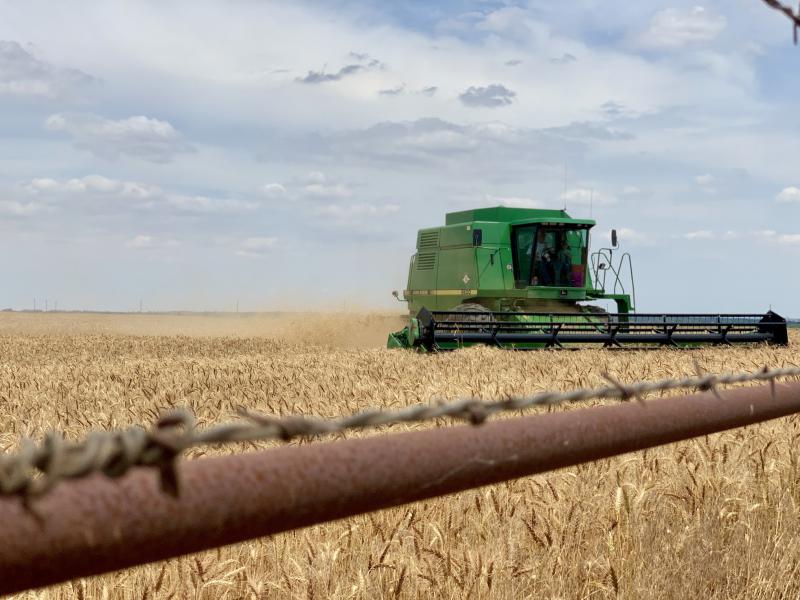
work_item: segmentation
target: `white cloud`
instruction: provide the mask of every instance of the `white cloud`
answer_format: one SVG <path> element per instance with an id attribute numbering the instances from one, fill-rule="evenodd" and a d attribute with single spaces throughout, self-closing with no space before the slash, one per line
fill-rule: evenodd
<path id="1" fill-rule="evenodd" d="M 501 173 L 516 172 L 528 179 L 532 169 L 577 162 L 587 150 L 586 143 L 576 138 L 572 127 L 531 129 L 497 121 L 459 124 L 434 118 L 422 118 L 411 121 L 377 123 L 365 129 L 345 130 L 311 135 L 289 147 L 269 146 L 261 156 L 264 161 L 286 160 L 287 156 L 300 163 L 312 156 L 340 162 L 344 168 L 361 167 L 369 169 L 409 169 L 412 180 L 419 180 L 434 173 L 437 178 L 441 177 L 442 168 L 452 168 L 465 175 L 477 178 L 489 173 L 495 177 Z M 324 174 L 316 172 L 301 182 L 305 185 L 331 186 Z"/>
<path id="2" fill-rule="evenodd" d="M 337 183 L 335 184 L 310 184 L 304 187 L 303 191 L 305 195 L 321 198 L 346 198 L 351 196 L 352 194 L 351 190 L 343 183 Z"/>
<path id="3" fill-rule="evenodd" d="M 400 211 L 400 206 L 395 204 L 379 204 L 367 202 L 349 204 L 333 203 L 314 207 L 309 214 L 317 227 L 323 230 L 348 230 L 356 232 L 360 235 L 375 235 L 382 231 L 390 216 Z"/>
<path id="4" fill-rule="evenodd" d="M 121 195 L 128 197 L 133 197 L 141 199 L 145 199 L 150 198 L 158 194 L 162 193 L 162 191 L 159 187 L 136 182 L 122 181 L 121 184 Z"/>
<path id="5" fill-rule="evenodd" d="M 696 6 L 690 9 L 667 8 L 658 12 L 653 16 L 647 29 L 637 36 L 637 42 L 641 47 L 657 49 L 673 49 L 710 42 L 716 38 L 725 28 L 727 24 L 726 16 L 716 14 L 701 6 Z"/>
<path id="6" fill-rule="evenodd" d="M 311 171 L 305 175 L 304 181 L 308 184 L 322 184 L 326 183 L 327 179 L 325 174 L 319 171 Z"/>
<path id="7" fill-rule="evenodd" d="M 278 183 L 269 183 L 261 186 L 260 190 L 262 194 L 266 197 L 271 199 L 275 199 L 283 197 L 286 195 L 286 188 L 282 185 Z"/>
<path id="8" fill-rule="evenodd" d="M 777 242 L 782 245 L 796 246 L 800 246 L 800 234 L 784 234 L 777 237 Z"/>
<path id="9" fill-rule="evenodd" d="M 535 29 L 541 29 L 541 25 L 532 20 L 531 13 L 521 7 L 507 6 L 490 12 L 484 16 L 476 11 L 475 18 L 482 17 L 477 24 L 477 29 L 502 35 L 505 39 L 514 39 L 523 42 L 536 38 Z"/>
<path id="10" fill-rule="evenodd" d="M 632 198 L 641 197 L 645 195 L 645 193 L 640 187 L 633 185 L 627 185 L 622 188 L 620 195 Z"/>
<path id="11" fill-rule="evenodd" d="M 599 140 L 612 141 L 629 140 L 634 139 L 635 136 L 629 132 L 610 127 L 604 123 L 598 122 L 575 121 L 565 126 L 554 127 L 545 129 L 545 132 L 557 134 L 566 138 L 581 140 Z"/>
<path id="12" fill-rule="evenodd" d="M 91 191 L 101 193 L 108 193 L 120 191 L 121 186 L 121 182 L 117 180 L 111 179 L 98 175 L 90 175 L 80 179 L 72 179 L 68 181 L 66 185 L 74 191 Z"/>
<path id="13" fill-rule="evenodd" d="M 794 186 L 790 186 L 783 189 L 776 197 L 778 202 L 789 203 L 800 203 L 800 188 Z"/>
<path id="14" fill-rule="evenodd" d="M 345 182 L 330 179 L 326 174 L 320 171 L 311 171 L 302 176 L 283 183 L 274 182 L 261 186 L 260 191 L 264 197 L 274 200 L 283 198 L 293 201 L 300 199 L 317 202 L 322 201 L 335 201 L 350 198 L 353 194 L 351 187 Z"/>
<path id="15" fill-rule="evenodd" d="M 568 204 L 587 205 L 591 204 L 597 206 L 609 206 L 617 204 L 618 200 L 615 196 L 600 192 L 600 191 L 587 188 L 575 188 L 567 190 L 560 195 L 560 199 Z"/>
<path id="16" fill-rule="evenodd" d="M 80 47 L 61 40 L 61 30 L 33 21 L 35 10 L 16 27 L 20 35 L 56 38 L 54 46 L 64 45 L 71 55 L 86 55 L 86 63 L 110 73 L 123 72 L 131 82 L 129 102 L 133 107 L 155 99 L 148 91 L 166 85 L 180 93 L 154 95 L 175 114 L 190 97 L 196 115 L 223 123 L 280 125 L 289 127 L 309 123 L 321 128 L 330 127 L 333 113 L 338 127 L 363 127 L 378 120 L 406 120 L 420 117 L 420 102 L 427 104 L 425 115 L 458 120 L 467 109 L 452 100 L 467 88 L 502 83 L 526 100 L 503 110 L 528 126 L 564 123 L 584 116 L 610 98 L 638 111 L 664 105 L 686 104 L 702 95 L 709 105 L 727 88 L 723 77 L 710 77 L 704 68 L 691 73 L 674 65 L 642 59 L 626 47 L 582 38 L 579 31 L 543 21 L 542 7 L 511 7 L 490 12 L 482 9 L 468 26 L 466 39 L 456 39 L 436 29 L 423 31 L 389 21 L 373 27 L 357 4 L 336 12 L 326 3 L 259 3 L 248 16 L 262 25 L 257 31 L 245 27 L 248 17 L 240 10 L 225 11 L 207 0 L 198 0 L 206 10 L 196 10 L 189 19 L 176 5 L 167 9 L 146 4 L 126 5 L 129 24 L 117 13 L 97 15 L 98 9 L 87 8 L 85 19 L 106 17 L 115 24 L 115 42 L 111 45 L 104 36 L 84 40 Z M 402 81 L 411 89 L 439 88 L 434 100 L 406 93 L 396 102 L 387 102 L 376 93 Z M 341 60 L 354 48 L 371 50 L 387 62 L 386 69 L 358 70 L 364 64 L 352 58 Z M 526 69 L 504 69 L 502 82 L 485 79 L 506 59 L 524 60 L 538 75 L 532 78 Z M 64 11 L 58 22 L 75 36 L 86 21 Z M 293 83 L 297 77 L 306 77 L 310 68 L 316 70 L 311 79 L 335 82 L 310 85 Z M 580 58 L 567 68 L 549 63 L 551 58 L 570 55 Z M 154 23 L 144 47 L 136 23 Z M 563 94 L 563 89 L 580 85 L 581 94 Z M 625 8 L 607 13 L 643 13 Z M 178 36 L 167 33 L 181 28 L 188 33 Z M 263 99 L 269 98 L 270 111 L 263 111 Z M 325 40 L 325 44 L 299 42 L 299 40 Z M 121 86 L 109 78 L 108 89 Z M 262 40 L 272 40 L 266 51 Z"/>
<path id="17" fill-rule="evenodd" d="M 57 181 L 51 178 L 37 178 L 30 181 L 25 187 L 31 193 L 47 192 L 56 191 L 61 188 L 61 184 Z"/>
<path id="18" fill-rule="evenodd" d="M 144 235 L 138 235 L 133 238 L 127 241 L 126 244 L 127 247 L 136 248 L 147 248 L 152 246 L 154 240 L 152 236 Z"/>
<path id="19" fill-rule="evenodd" d="M 200 195 L 168 194 L 164 197 L 167 204 L 180 210 L 185 212 L 198 213 L 232 213 L 252 211 L 259 207 L 259 203 L 227 198 L 217 198 Z"/>
<path id="20" fill-rule="evenodd" d="M 238 243 L 238 248 L 235 252 L 236 255 L 251 258 L 262 258 L 270 253 L 276 245 L 278 241 L 278 237 L 249 237 Z"/>
<path id="21" fill-rule="evenodd" d="M 520 197 L 498 196 L 487 194 L 485 197 L 485 204 L 492 206 L 497 206 L 497 205 L 514 208 L 543 208 L 545 203 L 528 197 Z"/>
<path id="22" fill-rule="evenodd" d="M 652 236 L 631 228 L 623 228 L 625 227 L 617 229 L 618 238 L 620 242 L 628 242 L 642 244 L 647 244 L 652 243 L 653 239 Z"/>
<path id="23" fill-rule="evenodd" d="M 716 180 L 714 176 L 710 174 L 702 174 L 694 177 L 695 183 L 699 185 L 705 193 L 713 195 L 717 193 L 717 189 L 714 185 Z"/>
<path id="24" fill-rule="evenodd" d="M 149 235 L 140 234 L 135 236 L 126 242 L 125 246 L 129 248 L 144 250 L 148 250 L 166 248 L 174 248 L 180 245 L 178 241 L 171 239 L 162 239 Z"/>
<path id="25" fill-rule="evenodd" d="M 164 190 L 160 187 L 140 182 L 120 180 L 94 174 L 78 178 L 59 180 L 51 178 L 36 178 L 21 186 L 27 194 L 53 203 L 62 202 L 69 202 L 72 209 L 76 208 L 75 202 L 83 200 L 94 202 L 96 210 L 103 209 L 115 212 L 126 206 L 134 209 L 157 211 L 166 207 L 188 213 L 243 213 L 257 210 L 261 205 L 256 201 L 185 194 Z M 123 204 L 112 204 L 114 199 Z"/>
<path id="26" fill-rule="evenodd" d="M 252 237 L 244 240 L 240 244 L 242 248 L 249 250 L 262 250 L 274 247 L 277 242 L 277 237 Z"/>
<path id="27" fill-rule="evenodd" d="M 0 203 L 0 214 L 16 217 L 26 217 L 34 215 L 42 209 L 42 206 L 36 203 L 30 202 L 25 203 L 13 200 L 2 200 Z"/>
<path id="28" fill-rule="evenodd" d="M 65 180 L 58 180 L 51 178 L 34 178 L 22 187 L 31 195 L 43 196 L 58 194 L 85 194 L 108 195 L 141 199 L 146 199 L 163 194 L 162 190 L 158 187 L 139 182 L 118 180 L 95 174 L 91 174 L 80 178 L 73 178 Z"/>
<path id="29" fill-rule="evenodd" d="M 716 238 L 716 235 L 712 231 L 708 230 L 698 230 L 696 231 L 688 232 L 682 235 L 683 238 L 689 240 L 712 240 Z"/>
<path id="30" fill-rule="evenodd" d="M 674 237 L 689 240 L 715 240 L 732 241 L 751 240 L 770 243 L 776 243 L 782 245 L 795 245 L 800 244 L 800 234 L 780 234 L 775 230 L 769 229 L 759 230 L 742 231 L 728 230 L 720 234 L 707 230 L 701 230 L 685 233 Z"/>
<path id="31" fill-rule="evenodd" d="M 653 245 L 658 238 L 652 234 L 641 232 L 640 230 L 626 227 L 616 228 L 619 243 L 622 245 L 629 243 L 637 245 Z M 592 235 L 593 239 L 603 241 L 597 246 L 605 245 L 610 241 L 611 233 L 611 229 L 594 230 Z"/>
<path id="32" fill-rule="evenodd" d="M 757 239 L 769 239 L 774 238 L 777 234 L 777 232 L 773 230 L 765 230 L 743 231 L 727 230 L 721 237 L 721 239 L 726 240 Z"/>
<path id="33" fill-rule="evenodd" d="M 115 159 L 122 155 L 126 155 L 157 163 L 170 162 L 177 154 L 194 151 L 192 147 L 181 140 L 181 136 L 169 122 L 143 116 L 134 116 L 117 120 L 108 119 L 92 114 L 73 114 L 62 113 L 51 115 L 45 122 L 45 127 L 48 131 L 65 133 L 72 138 L 77 148 L 87 150 L 100 158 Z"/>
<path id="34" fill-rule="evenodd" d="M 352 192 L 346 184 L 339 182 L 331 182 L 323 172 L 315 171 L 307 174 L 305 178 L 305 183 L 300 190 L 301 194 L 307 197 L 319 199 L 342 199 L 352 197 Z"/>
<path id="35" fill-rule="evenodd" d="M 710 174 L 703 174 L 694 177 L 694 181 L 699 185 L 704 186 L 709 186 L 713 184 L 715 180 L 714 176 Z"/>
<path id="36" fill-rule="evenodd" d="M 367 203 L 361 203 L 349 205 L 333 204 L 318 207 L 312 212 L 317 216 L 332 217 L 337 220 L 344 221 L 348 221 L 358 217 L 395 213 L 399 211 L 400 207 L 394 204 L 378 205 Z"/>
<path id="37" fill-rule="evenodd" d="M 36 58 L 31 49 L 24 48 L 18 42 L 0 40 L 0 96 L 6 95 L 11 96 L 58 98 L 66 95 L 78 88 L 94 81 L 92 77 L 76 69 L 58 67 Z"/>

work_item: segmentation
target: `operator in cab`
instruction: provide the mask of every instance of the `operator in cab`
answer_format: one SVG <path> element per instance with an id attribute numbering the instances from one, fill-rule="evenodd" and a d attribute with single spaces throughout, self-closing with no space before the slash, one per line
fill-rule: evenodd
<path id="1" fill-rule="evenodd" d="M 535 245 L 534 260 L 534 267 L 533 271 L 535 274 L 533 285 L 550 286 L 554 285 L 554 278 L 555 272 L 553 262 L 553 250 L 547 243 L 547 235 L 543 229 L 539 229 Z"/>

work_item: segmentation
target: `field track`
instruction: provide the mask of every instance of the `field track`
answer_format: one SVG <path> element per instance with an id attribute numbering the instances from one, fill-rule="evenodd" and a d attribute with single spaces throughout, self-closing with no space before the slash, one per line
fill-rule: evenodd
<path id="1" fill-rule="evenodd" d="M 779 598 L 800 596 L 800 464 L 796 441 L 800 435 L 800 417 L 790 418 L 434 500 L 22 595 L 31 598 L 418 598 L 613 598 Z M 189 406 L 204 424 L 230 420 L 239 405 L 261 412 L 332 416 L 378 406 L 392 407 L 472 396 L 493 400 L 508 395 L 606 385 L 601 373 L 609 372 L 624 382 L 695 374 L 695 362 L 710 373 L 800 365 L 800 330 L 790 330 L 791 347 L 724 348 L 689 351 L 612 352 L 600 350 L 517 353 L 481 348 L 431 356 L 382 349 L 387 332 L 403 324 L 395 315 L 125 315 L 0 313 L 0 450 L 14 449 L 22 436 L 37 438 L 55 428 L 76 439 L 89 430 L 149 423 L 167 406 Z"/>

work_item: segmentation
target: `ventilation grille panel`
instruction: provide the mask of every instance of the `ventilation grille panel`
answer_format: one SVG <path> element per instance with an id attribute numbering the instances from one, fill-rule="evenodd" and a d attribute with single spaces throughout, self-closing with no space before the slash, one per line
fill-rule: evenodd
<path id="1" fill-rule="evenodd" d="M 435 267 L 436 261 L 436 253 L 419 253 L 416 262 L 416 266 L 417 270 L 431 270 Z"/>
<path id="2" fill-rule="evenodd" d="M 418 247 L 419 249 L 434 248 L 438 247 L 439 241 L 439 233 L 438 229 L 433 231 L 422 232 L 419 234 Z"/>

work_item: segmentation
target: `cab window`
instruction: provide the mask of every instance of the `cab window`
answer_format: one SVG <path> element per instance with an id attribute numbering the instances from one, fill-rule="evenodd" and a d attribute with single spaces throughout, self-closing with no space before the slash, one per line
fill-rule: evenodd
<path id="1" fill-rule="evenodd" d="M 512 233 L 512 241 L 513 263 L 516 288 L 522 288 L 531 285 L 530 280 L 532 267 L 533 253 L 533 247 L 536 236 L 537 225 L 527 225 L 513 228 Z"/>
<path id="2" fill-rule="evenodd" d="M 530 285 L 534 286 L 555 287 L 583 287 L 585 283 L 585 277 L 587 260 L 588 230 L 584 228 L 556 227 L 548 227 L 544 226 L 539 228 L 534 242 L 533 261 L 530 279 Z"/>

